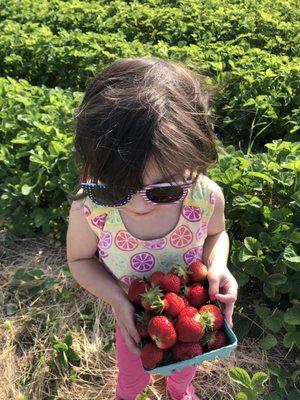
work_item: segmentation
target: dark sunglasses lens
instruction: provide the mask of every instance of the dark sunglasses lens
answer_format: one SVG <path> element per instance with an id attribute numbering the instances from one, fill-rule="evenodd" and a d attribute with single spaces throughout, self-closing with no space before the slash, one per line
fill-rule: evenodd
<path id="1" fill-rule="evenodd" d="M 126 202 L 127 197 L 128 196 L 124 194 L 122 195 L 118 195 L 115 193 L 113 193 L 108 190 L 104 188 L 100 188 L 96 187 L 92 189 L 92 194 L 95 200 L 99 203 L 103 205 L 110 206 L 114 206 L 121 205 Z"/>
<path id="2" fill-rule="evenodd" d="M 181 198 L 183 194 L 183 188 L 174 186 L 172 187 L 167 187 L 155 188 L 146 190 L 146 194 L 149 200 L 150 200 L 156 203 L 166 203 L 178 201 Z"/>

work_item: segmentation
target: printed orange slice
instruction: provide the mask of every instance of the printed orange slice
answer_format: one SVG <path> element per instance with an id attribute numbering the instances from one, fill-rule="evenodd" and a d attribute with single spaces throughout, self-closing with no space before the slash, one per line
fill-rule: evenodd
<path id="1" fill-rule="evenodd" d="M 191 231 L 187 226 L 183 225 L 181 225 L 173 232 L 170 238 L 170 242 L 173 247 L 177 248 L 181 248 L 187 246 L 191 243 L 193 239 L 193 235 Z"/>
<path id="2" fill-rule="evenodd" d="M 131 251 L 135 249 L 138 246 L 138 242 L 128 231 L 124 230 L 120 230 L 117 234 L 115 238 L 115 243 L 118 248 L 124 251 Z"/>

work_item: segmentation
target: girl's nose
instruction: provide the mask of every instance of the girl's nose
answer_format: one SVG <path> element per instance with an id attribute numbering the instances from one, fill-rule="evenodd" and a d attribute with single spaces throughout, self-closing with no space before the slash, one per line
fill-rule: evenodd
<path id="1" fill-rule="evenodd" d="M 130 205 L 133 212 L 140 213 L 145 213 L 150 211 L 151 206 L 139 193 L 135 193 L 132 197 L 130 201 Z"/>

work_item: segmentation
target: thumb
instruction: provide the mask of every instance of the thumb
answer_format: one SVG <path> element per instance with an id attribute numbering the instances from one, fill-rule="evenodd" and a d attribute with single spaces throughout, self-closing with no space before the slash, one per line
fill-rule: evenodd
<path id="1" fill-rule="evenodd" d="M 141 339 L 141 337 L 135 326 L 135 325 L 130 323 L 130 324 L 126 326 L 128 334 L 131 336 L 136 343 L 136 344 L 140 343 Z"/>
<path id="2" fill-rule="evenodd" d="M 215 295 L 219 293 L 219 279 L 216 277 L 212 277 L 208 279 L 209 283 L 209 296 L 211 300 L 215 300 L 216 299 Z"/>

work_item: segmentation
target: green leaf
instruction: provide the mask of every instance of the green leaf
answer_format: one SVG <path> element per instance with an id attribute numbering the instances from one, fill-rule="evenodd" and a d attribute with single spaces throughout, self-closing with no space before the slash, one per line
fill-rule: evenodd
<path id="1" fill-rule="evenodd" d="M 294 243 L 299 244 L 300 242 L 300 231 L 299 229 L 295 229 L 294 231 L 289 234 L 289 240 L 293 242 Z"/>
<path id="2" fill-rule="evenodd" d="M 287 332 L 284 336 L 283 343 L 285 347 L 289 348 L 293 346 L 295 344 L 300 350 L 300 332 L 294 331 L 292 332 Z"/>
<path id="3" fill-rule="evenodd" d="M 297 256 L 297 255 L 292 245 L 290 243 L 285 249 L 283 255 L 284 260 L 287 265 L 293 269 L 297 271 L 300 271 L 300 256 Z"/>
<path id="4" fill-rule="evenodd" d="M 281 274 L 277 273 L 269 275 L 268 280 L 268 281 L 270 284 L 275 286 L 283 284 L 287 281 L 287 277 Z"/>
<path id="5" fill-rule="evenodd" d="M 65 352 L 63 351 L 64 352 L 60 352 L 57 357 L 59 362 L 64 366 L 67 367 L 68 365 L 68 360 Z"/>
<path id="6" fill-rule="evenodd" d="M 52 141 L 49 145 L 49 151 L 51 155 L 58 156 L 60 152 L 61 153 L 65 153 L 66 152 L 66 148 L 60 143 L 56 141 Z"/>
<path id="7" fill-rule="evenodd" d="M 264 387 L 264 383 L 268 380 L 268 376 L 266 373 L 262 372 L 256 372 L 253 376 L 251 382 L 252 380 L 252 385 L 253 391 L 254 389 L 256 393 L 259 394 L 263 393 Z"/>
<path id="8" fill-rule="evenodd" d="M 271 312 L 269 308 L 267 307 L 262 306 L 255 308 L 255 312 L 261 319 L 265 319 L 267 317 L 271 315 Z"/>
<path id="9" fill-rule="evenodd" d="M 72 332 L 70 331 L 68 331 L 65 337 L 64 342 L 69 346 L 71 346 L 73 341 L 72 334 Z"/>
<path id="10" fill-rule="evenodd" d="M 55 344 L 54 343 L 53 347 L 58 350 L 62 350 L 64 351 L 68 350 L 68 346 L 67 344 L 62 342 L 59 342 Z"/>
<path id="11" fill-rule="evenodd" d="M 270 349 L 276 345 L 277 344 L 277 340 L 274 335 L 270 334 L 268 334 L 262 339 L 260 339 L 259 344 L 262 349 L 262 350 L 266 350 L 266 351 Z"/>
<path id="12" fill-rule="evenodd" d="M 275 314 L 268 317 L 263 320 L 264 325 L 275 333 L 278 332 L 279 332 L 282 327 L 283 323 L 283 319 L 281 314 Z"/>
<path id="13" fill-rule="evenodd" d="M 284 168 L 295 171 L 299 171 L 300 169 L 300 160 L 296 160 L 287 162 L 281 164 L 281 167 Z"/>
<path id="14" fill-rule="evenodd" d="M 299 325 L 300 323 L 300 305 L 294 305 L 293 307 L 288 309 L 284 314 L 284 321 L 289 324 L 294 325 Z"/>
<path id="15" fill-rule="evenodd" d="M 236 279 L 238 283 L 239 287 L 241 287 L 245 285 L 249 282 L 249 275 L 244 272 L 240 271 L 234 271 L 234 273 L 233 274 Z"/>
<path id="16" fill-rule="evenodd" d="M 248 237 L 244 239 L 244 244 L 248 251 L 256 255 L 258 254 L 259 250 L 261 250 L 261 245 L 259 241 L 256 238 L 252 237 Z"/>
<path id="17" fill-rule="evenodd" d="M 33 213 L 35 224 L 36 227 L 40 227 L 44 225 L 45 224 L 47 224 L 49 220 L 49 216 L 46 211 L 40 208 L 36 208 Z"/>
<path id="18" fill-rule="evenodd" d="M 275 290 L 274 286 L 269 283 L 270 282 L 265 282 L 263 285 L 263 291 L 267 297 L 272 298 L 276 297 L 275 296 Z"/>
<path id="19" fill-rule="evenodd" d="M 266 174 L 259 172 L 250 171 L 247 176 L 250 176 L 258 178 L 262 180 L 266 181 L 272 185 L 274 184 L 274 182 L 270 176 Z"/>
<path id="20" fill-rule="evenodd" d="M 67 355 L 67 358 L 71 361 L 76 361 L 80 360 L 80 356 L 78 354 L 74 349 L 70 348 L 66 351 Z"/>
<path id="21" fill-rule="evenodd" d="M 24 184 L 21 189 L 21 193 L 26 196 L 30 194 L 33 188 L 34 187 L 27 185 L 29 184 Z"/>
<path id="22" fill-rule="evenodd" d="M 247 395 L 245 394 L 247 393 L 242 392 L 238 392 L 236 395 L 236 399 L 239 400 L 249 400 Z"/>
<path id="23" fill-rule="evenodd" d="M 233 382 L 234 382 L 243 387 L 251 389 L 251 379 L 247 371 L 241 368 L 237 367 L 234 367 L 229 369 L 229 375 Z"/>
<path id="24" fill-rule="evenodd" d="M 265 396 L 265 400 L 281 400 L 281 399 L 277 394 L 271 393 L 273 394 L 268 394 Z"/>
<path id="25" fill-rule="evenodd" d="M 278 364 L 274 363 L 268 363 L 267 366 L 268 370 L 272 375 L 276 376 L 280 376 L 282 372 L 280 366 Z"/>

